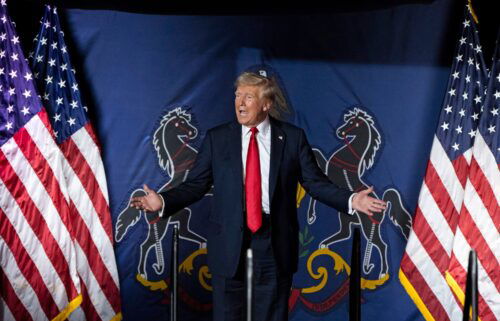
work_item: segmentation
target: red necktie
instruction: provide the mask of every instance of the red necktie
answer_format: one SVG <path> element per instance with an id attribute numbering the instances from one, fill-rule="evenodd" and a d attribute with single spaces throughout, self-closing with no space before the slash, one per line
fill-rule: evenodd
<path id="1" fill-rule="evenodd" d="M 259 154 L 256 136 L 258 129 L 254 126 L 251 130 L 251 133 L 246 162 L 245 190 L 247 218 L 247 227 L 254 233 L 262 226 L 262 214 L 261 191 L 261 178 Z"/>

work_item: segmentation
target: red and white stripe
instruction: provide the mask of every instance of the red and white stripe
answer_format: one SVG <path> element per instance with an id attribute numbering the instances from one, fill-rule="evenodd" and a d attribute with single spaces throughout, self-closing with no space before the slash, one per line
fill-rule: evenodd
<path id="1" fill-rule="evenodd" d="M 121 318 L 120 296 L 118 275 L 114 253 L 106 182 L 102 163 L 97 145 L 87 130 L 91 129 L 88 124 L 77 132 L 61 146 L 62 153 L 59 149 L 54 153 L 58 153 L 58 157 L 62 158 L 61 171 L 64 175 L 64 180 L 67 185 L 70 202 L 71 222 L 75 238 L 77 270 L 82 282 L 83 301 L 82 308 L 88 320 L 109 320 Z M 49 133 L 47 128 L 26 126 L 37 147 L 46 143 L 45 138 Z M 43 157 L 50 157 L 44 153 Z"/>
<path id="2" fill-rule="evenodd" d="M 500 222 L 500 173 L 494 156 L 478 130 L 475 140 L 469 177 L 466 187 L 463 205 L 453 247 L 452 257 L 449 268 L 450 275 L 460 288 L 463 295 L 465 288 L 469 251 L 475 248 L 478 258 L 478 281 L 479 303 L 479 316 L 483 321 L 496 320 L 500 319 Z"/>
<path id="3" fill-rule="evenodd" d="M 453 246 L 454 236 L 464 195 L 464 189 L 470 160 L 471 152 L 466 153 L 452 162 L 445 152 L 439 140 L 435 136 L 424 181 L 421 190 L 412 229 L 401 264 L 401 271 L 414 289 L 419 298 L 421 306 L 417 305 L 421 310 L 428 310 L 423 315 L 428 320 L 459 320 L 462 316 L 461 308 L 446 281 L 446 274 Z M 403 285 L 407 286 L 402 279 Z M 412 298 L 417 302 L 416 298 Z"/>
<path id="4" fill-rule="evenodd" d="M 84 286 L 82 287 L 84 298 L 82 308 L 88 320 L 108 320 L 121 318 L 121 308 L 118 275 L 113 246 L 113 242 L 111 216 L 109 211 L 107 187 L 104 170 L 99 150 L 91 126 L 87 124 L 75 133 L 60 146 L 65 158 L 63 165 L 63 171 L 65 175 L 71 201 L 71 209 L 75 213 L 73 222 L 77 243 L 77 256 L 78 270 Z"/>
<path id="5" fill-rule="evenodd" d="M 76 259 L 71 227 L 68 191 L 63 180 L 62 165 L 63 158 L 49 131 L 46 112 L 42 110 L 0 148 L 0 222 L 0 232 L 1 296 L 9 311 L 6 316 L 10 315 L 19 320 L 51 320 L 57 317 L 65 318 L 79 303 L 80 297 L 80 283 L 76 268 Z M 37 145 L 33 139 L 41 140 L 43 144 Z M 39 135 L 35 138 L 31 134 L 35 132 Z"/>

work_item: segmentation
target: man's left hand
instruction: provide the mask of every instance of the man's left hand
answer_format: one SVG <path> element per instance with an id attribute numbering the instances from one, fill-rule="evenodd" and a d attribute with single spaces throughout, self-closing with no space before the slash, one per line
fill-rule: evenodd
<path id="1" fill-rule="evenodd" d="M 383 201 L 368 195 L 373 192 L 373 185 L 371 187 L 360 192 L 359 192 L 353 197 L 352 204 L 353 209 L 364 213 L 371 216 L 376 212 L 381 212 L 386 209 L 387 203 Z"/>

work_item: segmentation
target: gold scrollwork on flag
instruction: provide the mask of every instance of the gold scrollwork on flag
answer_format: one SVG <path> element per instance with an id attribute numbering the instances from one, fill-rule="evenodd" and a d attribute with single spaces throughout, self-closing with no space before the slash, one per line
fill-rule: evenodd
<path id="1" fill-rule="evenodd" d="M 148 288 L 152 291 L 163 290 L 167 289 L 168 286 L 164 280 L 158 281 L 150 281 L 144 278 L 141 274 L 137 274 L 136 277 L 137 280 L 144 286 Z"/>
<path id="2" fill-rule="evenodd" d="M 307 269 L 309 274 L 312 278 L 317 280 L 321 280 L 318 285 L 302 289 L 302 293 L 314 293 L 320 291 L 326 284 L 328 280 L 328 270 L 322 266 L 317 269 L 317 273 L 314 272 L 312 268 L 312 263 L 316 257 L 323 255 L 329 256 L 333 259 L 334 263 L 334 269 L 337 275 L 345 269 L 348 276 L 350 273 L 350 267 L 341 256 L 327 248 L 322 248 L 313 252 L 309 257 L 307 263 Z"/>
<path id="3" fill-rule="evenodd" d="M 199 270 L 198 278 L 201 285 L 204 288 L 208 291 L 212 291 L 212 286 L 207 283 L 206 281 L 207 279 L 211 279 L 211 275 L 209 271 L 208 266 L 204 265 Z"/>
<path id="4" fill-rule="evenodd" d="M 189 256 L 180 264 L 179 268 L 179 272 L 183 272 L 191 275 L 193 268 L 193 262 L 195 258 L 201 255 L 207 255 L 207 248 L 200 248 Z M 212 291 L 212 287 L 207 283 L 207 279 L 211 279 L 211 274 L 209 273 L 208 266 L 204 265 L 205 266 L 200 267 L 198 274 L 198 278 L 200 285 L 208 291 Z"/>
<path id="5" fill-rule="evenodd" d="M 201 248 L 194 252 L 190 255 L 181 263 L 179 267 L 179 271 L 191 275 L 193 268 L 193 262 L 197 256 L 208 254 L 206 248 Z M 152 291 L 165 290 L 169 287 L 164 280 L 158 281 L 150 281 L 146 279 L 141 275 L 137 273 L 136 278 L 139 283 L 148 288 Z M 205 266 L 200 267 L 198 274 L 198 278 L 200 285 L 208 291 L 212 291 L 212 287 L 207 283 L 207 279 L 211 279 L 211 274 L 209 273 L 208 266 L 204 265 Z"/>
<path id="6" fill-rule="evenodd" d="M 301 289 L 301 293 L 313 293 L 321 291 L 327 283 L 329 274 L 328 269 L 322 266 L 319 267 L 313 272 L 312 262 L 318 257 L 324 255 L 331 257 L 334 262 L 334 269 L 337 275 L 345 271 L 346 275 L 349 276 L 351 272 L 351 268 L 341 256 L 327 248 L 321 248 L 313 252 L 309 257 L 307 261 L 307 271 L 312 278 L 321 281 L 317 285 Z M 373 280 L 361 278 L 361 289 L 366 289 L 373 290 L 386 282 L 389 278 L 389 274 L 384 274 L 378 279 Z"/>

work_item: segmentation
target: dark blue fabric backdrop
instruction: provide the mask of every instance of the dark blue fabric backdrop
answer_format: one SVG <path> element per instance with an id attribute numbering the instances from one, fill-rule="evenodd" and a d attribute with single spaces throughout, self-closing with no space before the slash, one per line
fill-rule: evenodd
<path id="1" fill-rule="evenodd" d="M 155 189 L 163 187 L 180 168 L 163 169 L 153 143 L 156 130 L 177 114 L 198 130 L 195 138 L 180 137 L 197 150 L 208 128 L 233 119 L 233 80 L 240 71 L 259 66 L 278 77 L 292 110 L 289 120 L 306 130 L 310 143 L 327 158 L 346 145 L 334 132 L 344 123 L 344 114 L 355 111 L 380 134 L 380 145 L 372 158 L 372 165 L 360 175 L 365 184 L 374 186 L 379 197 L 391 187 L 399 194 L 404 208 L 411 214 L 414 210 L 450 68 L 439 64 L 450 26 L 453 0 L 439 0 L 429 4 L 404 5 L 380 10 L 313 15 L 253 16 L 171 16 L 137 14 L 113 11 L 64 10 L 74 46 L 71 50 L 83 59 L 83 69 L 76 75 L 86 79 L 95 102 L 89 106 L 103 147 L 103 156 L 107 172 L 113 220 L 115 224 L 133 192 L 145 182 Z M 298 205 L 301 225 L 301 262 L 295 278 L 291 320 L 347 320 L 348 298 L 342 290 L 348 275 L 345 270 L 334 271 L 334 263 L 342 266 L 342 259 L 349 265 L 351 240 L 330 243 L 327 251 L 320 252 L 320 242 L 341 229 L 337 211 L 316 203 L 316 220 L 307 222 L 309 199 L 306 195 Z M 165 285 L 169 275 L 171 225 L 157 246 L 144 253 L 146 273 L 139 279 L 140 246 L 153 226 L 141 218 L 135 225 L 131 225 L 115 245 L 121 284 L 124 320 L 165 319 L 169 306 Z M 379 226 L 381 239 L 387 244 L 387 274 L 380 270 L 385 256 L 380 256 L 375 242 L 368 262 L 374 264 L 373 271 L 363 274 L 368 288 L 362 291 L 364 320 L 422 320 L 421 316 L 399 282 L 397 274 L 406 240 L 399 229 L 386 216 Z M 194 254 L 193 270 L 180 272 L 180 320 L 210 320 L 210 280 L 203 272 L 206 261 L 203 241 L 181 240 L 181 262 Z M 188 208 L 191 214 L 188 229 L 202 237 L 211 199 L 207 197 Z M 324 276 L 314 279 L 307 269 L 307 260 L 312 260 L 313 274 L 320 267 L 326 267 L 328 279 L 322 288 L 319 284 Z M 166 141 L 178 141 L 178 136 L 166 133 L 164 149 L 170 148 Z M 164 258 L 164 270 L 158 275 L 153 264 L 161 264 L 160 256 Z M 364 256 L 370 231 L 362 236 Z M 322 254 L 313 260 L 313 253 Z"/>

